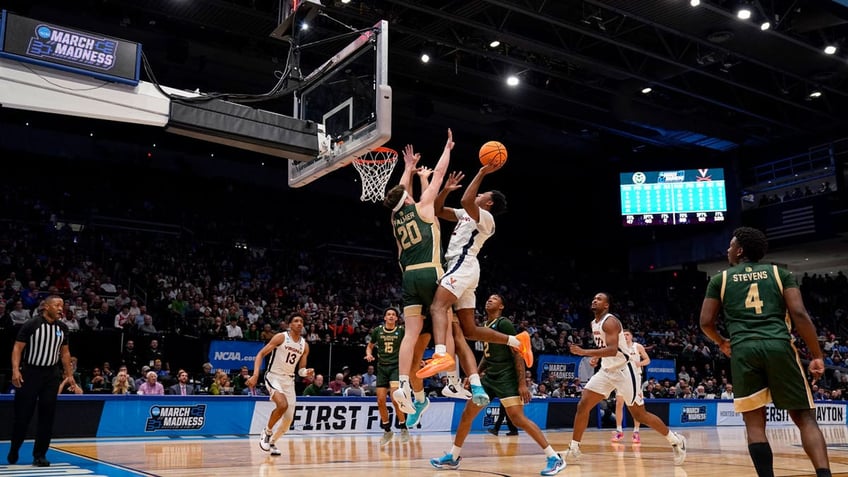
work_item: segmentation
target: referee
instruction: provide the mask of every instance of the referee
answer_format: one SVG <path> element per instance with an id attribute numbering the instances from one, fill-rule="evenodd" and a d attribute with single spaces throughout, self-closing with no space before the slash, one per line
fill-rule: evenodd
<path id="1" fill-rule="evenodd" d="M 34 317 L 24 323 L 19 331 L 13 348 L 11 360 L 12 368 L 12 382 L 16 389 L 14 401 L 14 418 L 10 451 L 7 457 L 9 464 L 17 464 L 20 448 L 26 436 L 27 429 L 37 407 L 39 415 L 33 453 L 33 466 L 40 467 L 50 466 L 50 462 L 45 458 L 50 443 L 55 414 L 58 387 L 63 379 L 59 364 L 60 358 L 69 389 L 73 391 L 76 386 L 71 366 L 67 325 L 59 320 L 63 312 L 64 301 L 60 296 L 52 295 L 44 300 L 42 314 Z"/>

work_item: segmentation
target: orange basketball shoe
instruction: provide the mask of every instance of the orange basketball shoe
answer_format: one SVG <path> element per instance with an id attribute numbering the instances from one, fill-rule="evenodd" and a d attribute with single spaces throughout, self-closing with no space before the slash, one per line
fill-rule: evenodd
<path id="1" fill-rule="evenodd" d="M 527 367 L 529 368 L 533 366 L 534 360 L 530 336 L 528 332 L 524 331 L 514 336 L 520 341 L 521 345 L 520 351 Z"/>
<path id="2" fill-rule="evenodd" d="M 419 378 L 426 378 L 442 372 L 455 369 L 456 365 L 453 357 L 445 353 L 446 354 L 435 355 L 429 360 L 426 363 L 423 367 L 416 372 L 416 376 Z"/>

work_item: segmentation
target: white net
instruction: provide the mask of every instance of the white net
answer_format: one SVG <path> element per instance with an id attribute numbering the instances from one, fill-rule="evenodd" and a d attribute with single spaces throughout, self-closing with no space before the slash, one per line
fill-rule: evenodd
<path id="1" fill-rule="evenodd" d="M 398 158 L 397 152 L 389 148 L 383 147 L 378 147 L 360 156 L 353 160 L 353 165 L 360 175 L 362 182 L 362 193 L 360 197 L 361 202 L 367 201 L 378 202 L 384 199 L 387 184 L 390 178 Z"/>

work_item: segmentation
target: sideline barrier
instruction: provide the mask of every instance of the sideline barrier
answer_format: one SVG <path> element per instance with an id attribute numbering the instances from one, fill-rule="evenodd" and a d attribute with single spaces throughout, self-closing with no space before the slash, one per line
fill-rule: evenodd
<path id="1" fill-rule="evenodd" d="M 273 407 L 267 396 L 140 396 L 92 395 L 63 395 L 59 397 L 53 435 L 57 438 L 123 437 L 257 434 L 262 430 Z M 333 432 L 349 434 L 381 433 L 378 406 L 374 397 L 299 397 L 295 409 L 295 417 L 290 434 L 306 435 Z M 743 426 L 742 417 L 733 411 L 732 402 L 724 400 L 691 400 L 654 399 L 646 401 L 646 408 L 675 428 L 718 426 Z M 525 414 L 543 429 L 572 429 L 578 399 L 535 399 L 525 406 Z M 431 432 L 453 432 L 458 425 L 467 401 L 445 398 L 435 398 L 416 429 Z M 823 425 L 846 425 L 846 402 L 817 402 L 818 422 Z M 472 424 L 472 431 L 484 431 L 492 426 L 500 413 L 499 400 L 495 400 L 478 413 Z M 13 395 L 0 395 L 0 422 L 12 423 L 13 415 Z M 766 416 L 770 425 L 792 426 L 788 413 L 769 406 Z M 610 427 L 610 416 L 598 407 L 598 411 L 590 414 L 589 428 Z M 9 440 L 11 432 L 11 425 L 0 426 L 0 439 Z M 34 437 L 36 418 L 30 424 L 28 438 Z M 389 406 L 390 415 L 394 420 L 393 407 Z M 625 426 L 630 418 L 625 415 Z"/>

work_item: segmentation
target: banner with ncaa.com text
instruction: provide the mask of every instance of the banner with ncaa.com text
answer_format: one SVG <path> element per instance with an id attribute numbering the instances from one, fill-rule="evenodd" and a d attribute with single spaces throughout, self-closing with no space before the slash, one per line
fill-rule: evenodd
<path id="1" fill-rule="evenodd" d="M 240 369 L 244 365 L 252 370 L 256 356 L 265 344 L 263 342 L 247 341 L 231 341 L 215 340 L 210 343 L 209 353 L 208 357 L 213 369 L 222 369 L 227 371 Z"/>

